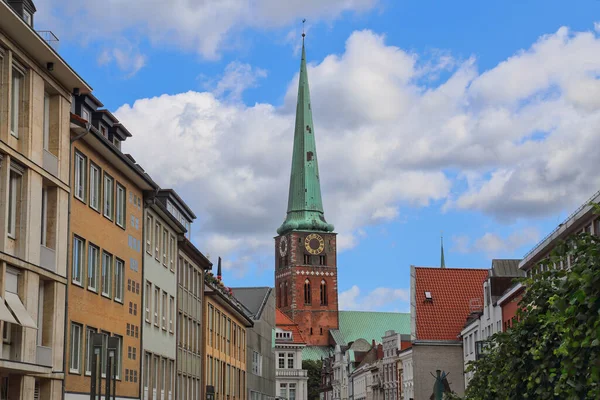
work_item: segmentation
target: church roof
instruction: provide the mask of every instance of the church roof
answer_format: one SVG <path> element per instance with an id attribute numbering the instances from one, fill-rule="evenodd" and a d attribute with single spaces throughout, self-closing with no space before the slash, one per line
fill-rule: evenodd
<path id="1" fill-rule="evenodd" d="M 313 123 L 307 72 L 305 48 L 303 41 L 296 114 L 292 160 L 287 213 L 286 219 L 277 231 L 280 236 L 292 230 L 306 230 L 326 232 L 330 232 L 334 229 L 333 225 L 327 223 L 324 217 L 320 185 L 320 180 L 317 157 L 314 127 Z"/>
<path id="2" fill-rule="evenodd" d="M 388 330 L 393 330 L 400 334 L 410 334 L 411 330 L 411 320 L 410 313 L 379 312 L 359 311 L 339 311 L 339 329 L 330 331 L 331 336 L 335 343 L 341 345 L 346 345 L 359 339 L 363 339 L 369 342 L 381 343 L 383 337 Z M 328 355 L 331 348 L 327 346 L 307 346 L 303 351 L 303 359 L 313 359 L 317 360 Z"/>

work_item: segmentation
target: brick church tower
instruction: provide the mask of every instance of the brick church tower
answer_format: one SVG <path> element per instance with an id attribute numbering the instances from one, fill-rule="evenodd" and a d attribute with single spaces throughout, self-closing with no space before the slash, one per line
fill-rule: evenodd
<path id="1" fill-rule="evenodd" d="M 327 223 L 324 216 L 321 194 L 317 156 L 308 82 L 303 33 L 303 39 L 292 162 L 287 213 L 286 219 L 277 231 L 279 236 L 275 237 L 275 278 L 277 306 L 298 325 L 308 345 L 319 346 L 328 345 L 329 330 L 339 328 L 338 311 L 336 237 L 333 225 Z"/>

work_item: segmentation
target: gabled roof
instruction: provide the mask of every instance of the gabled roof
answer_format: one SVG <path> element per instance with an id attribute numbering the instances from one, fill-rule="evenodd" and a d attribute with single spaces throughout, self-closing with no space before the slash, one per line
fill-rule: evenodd
<path id="1" fill-rule="evenodd" d="M 246 287 L 242 288 L 231 288 L 235 297 L 240 301 L 250 316 L 255 320 L 259 320 L 264 309 L 269 296 L 272 290 L 270 287 Z"/>
<path id="2" fill-rule="evenodd" d="M 413 267 L 411 273 L 411 293 L 413 305 L 416 313 L 415 318 L 415 340 L 430 340 L 455 341 L 463 328 L 467 317 L 471 311 L 470 306 L 476 304 L 483 305 L 483 284 L 488 276 L 488 269 L 445 268 Z M 425 291 L 432 295 L 430 300 L 426 299 Z"/>
<path id="3" fill-rule="evenodd" d="M 299 328 L 297 324 L 286 315 L 279 309 L 277 307 L 276 312 L 276 327 L 283 330 L 292 332 L 292 340 L 284 340 L 276 339 L 276 342 L 282 343 L 299 344 L 307 344 L 301 333 Z"/>

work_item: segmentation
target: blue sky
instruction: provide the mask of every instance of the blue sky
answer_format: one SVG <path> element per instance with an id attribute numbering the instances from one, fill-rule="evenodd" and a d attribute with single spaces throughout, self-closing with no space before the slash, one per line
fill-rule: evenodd
<path id="1" fill-rule="evenodd" d="M 333 0 L 329 2 L 290 0 L 284 9 L 275 0 L 206 2 L 157 2 L 150 12 L 142 1 L 111 0 L 105 7 L 69 0 L 38 2 L 37 29 L 50 29 L 60 34 L 60 54 L 85 78 L 101 101 L 122 120 L 134 136 L 125 147 L 163 187 L 174 187 L 200 216 L 193 229 L 195 244 L 214 259 L 222 254 L 227 268 L 225 280 L 230 286 L 273 285 L 273 235 L 284 218 L 289 174 L 302 17 L 307 17 L 307 55 L 326 216 L 340 234 L 339 285 L 342 307 L 408 311 L 409 265 L 439 265 L 441 230 L 444 234 L 447 266 L 488 268 L 492 258 L 519 258 L 600 187 L 594 172 L 600 115 L 600 41 L 595 16 L 600 15 L 600 1 L 578 1 L 576 7 L 565 1 L 456 1 Z"/>

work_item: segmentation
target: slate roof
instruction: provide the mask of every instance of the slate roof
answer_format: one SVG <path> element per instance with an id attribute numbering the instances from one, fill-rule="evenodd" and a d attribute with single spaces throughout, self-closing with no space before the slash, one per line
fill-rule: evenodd
<path id="1" fill-rule="evenodd" d="M 517 277 L 525 275 L 524 271 L 520 270 L 519 267 L 520 259 L 492 259 L 492 267 L 490 271 L 489 270 L 490 277 Z"/>
<path id="2" fill-rule="evenodd" d="M 242 287 L 238 288 L 231 288 L 236 299 L 243 305 L 249 316 L 256 320 L 260 319 L 260 317 L 265 306 L 269 295 L 272 289 L 269 287 Z"/>
<path id="3" fill-rule="evenodd" d="M 410 334 L 410 322 L 411 318 L 409 313 L 379 312 L 357 311 L 339 311 L 339 330 L 330 330 L 330 334 L 335 343 L 344 346 L 359 339 L 363 339 L 370 343 L 374 340 L 377 343 L 381 343 L 382 338 L 387 330 L 393 330 L 401 334 Z M 327 357 L 333 349 L 328 346 L 308 346 L 303 349 L 303 359 L 319 360 L 322 357 Z"/>
<path id="4" fill-rule="evenodd" d="M 292 331 L 292 341 L 288 340 L 276 339 L 276 342 L 284 343 L 301 344 L 305 344 L 306 342 L 301 333 L 299 328 L 297 324 L 286 315 L 279 309 L 277 307 L 276 312 L 276 327 L 286 331 Z"/>
<path id="5" fill-rule="evenodd" d="M 471 313 L 470 305 L 476 303 L 483 306 L 483 284 L 488 276 L 488 269 L 444 268 L 414 267 L 414 287 L 410 287 L 416 310 L 416 340 L 458 340 L 458 336 L 463 328 L 467 317 Z M 431 292 L 432 300 L 425 299 L 425 292 Z"/>

